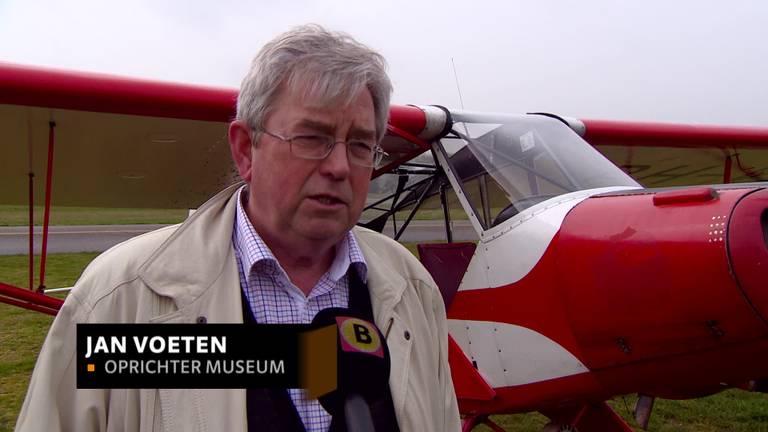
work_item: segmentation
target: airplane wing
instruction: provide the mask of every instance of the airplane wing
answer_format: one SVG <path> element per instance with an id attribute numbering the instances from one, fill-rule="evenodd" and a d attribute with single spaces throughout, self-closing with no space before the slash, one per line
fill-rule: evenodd
<path id="1" fill-rule="evenodd" d="M 4 187 L 0 189 L 0 204 L 27 204 L 29 200 L 29 174 L 34 173 L 34 201 L 39 204 L 43 200 L 49 148 L 52 141 L 52 203 L 61 206 L 195 208 L 214 193 L 234 180 L 226 138 L 227 122 L 233 114 L 237 92 L 232 90 L 130 79 L 97 74 L 61 71 L 0 63 L 0 134 L 1 140 L 0 174 Z"/>
<path id="2" fill-rule="evenodd" d="M 731 127 L 630 122 L 597 120 L 581 120 L 584 130 L 575 129 L 581 133 L 584 139 L 597 148 L 600 152 L 646 187 L 657 187 L 750 182 L 768 180 L 768 132 L 767 128 Z"/>
<path id="3" fill-rule="evenodd" d="M 30 174 L 33 178 L 31 190 L 36 204 L 43 204 L 49 152 L 52 156 L 52 202 L 59 206 L 153 208 L 196 208 L 216 192 L 238 179 L 231 163 L 226 135 L 229 121 L 234 118 L 237 90 L 152 81 L 98 74 L 67 71 L 0 63 L 0 183 L 0 204 L 29 204 Z M 378 175 L 427 150 L 428 143 L 417 135 L 424 120 L 417 110 L 406 107 L 392 107 L 392 118 L 401 125 L 390 124 L 382 146 L 389 154 L 386 165 L 373 174 Z"/>
<path id="4" fill-rule="evenodd" d="M 226 135 L 227 123 L 233 118 L 237 91 L 232 89 L 180 84 L 0 63 L 0 179 L 4 186 L 0 191 L 0 204 L 28 204 L 31 190 L 35 203 L 42 204 L 49 150 L 52 156 L 52 195 L 54 204 L 61 206 L 195 208 L 216 192 L 238 179 L 230 161 Z M 768 175 L 768 133 L 761 129 L 655 124 L 581 119 L 579 132 L 607 157 L 647 187 L 765 180 Z M 420 110 L 410 106 L 393 106 L 387 134 L 382 145 L 390 155 L 383 167 L 374 172 L 374 178 L 429 150 L 428 140 L 424 138 L 425 119 Z"/>

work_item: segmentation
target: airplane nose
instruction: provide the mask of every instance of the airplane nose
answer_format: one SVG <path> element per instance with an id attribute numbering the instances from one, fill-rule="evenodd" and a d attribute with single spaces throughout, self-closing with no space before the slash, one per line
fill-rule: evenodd
<path id="1" fill-rule="evenodd" d="M 745 196 L 735 206 L 728 227 L 728 250 L 733 272 L 741 290 L 762 320 L 768 325 L 768 189 L 762 189 Z"/>

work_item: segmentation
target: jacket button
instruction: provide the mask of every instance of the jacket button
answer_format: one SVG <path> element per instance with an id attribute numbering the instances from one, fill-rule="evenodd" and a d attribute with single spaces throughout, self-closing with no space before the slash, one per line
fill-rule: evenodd
<path id="1" fill-rule="evenodd" d="M 198 318 L 197 316 L 196 323 L 199 324 L 206 324 L 207 322 L 207 318 L 204 316 L 199 316 Z"/>
<path id="2" fill-rule="evenodd" d="M 406 340 L 410 340 L 411 335 L 410 335 L 409 331 L 406 330 L 404 333 L 404 337 Z"/>

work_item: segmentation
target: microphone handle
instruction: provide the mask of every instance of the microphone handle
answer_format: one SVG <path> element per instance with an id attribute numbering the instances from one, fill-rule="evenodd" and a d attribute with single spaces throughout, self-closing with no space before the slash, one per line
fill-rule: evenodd
<path id="1" fill-rule="evenodd" d="M 347 428 L 348 432 L 375 432 L 375 430 L 369 406 L 363 397 L 356 393 L 352 393 L 346 396 L 344 406 Z"/>

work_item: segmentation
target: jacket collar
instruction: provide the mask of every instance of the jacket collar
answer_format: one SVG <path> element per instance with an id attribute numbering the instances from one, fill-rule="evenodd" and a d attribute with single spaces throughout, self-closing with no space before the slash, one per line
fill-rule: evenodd
<path id="1" fill-rule="evenodd" d="M 385 334 L 395 307 L 401 300 L 406 286 L 406 280 L 400 275 L 400 271 L 390 267 L 390 260 L 383 257 L 367 240 L 369 234 L 365 228 L 357 227 L 352 229 L 368 265 L 368 277 L 367 282 L 371 298 L 374 316 L 377 325 Z"/>
<path id="2" fill-rule="evenodd" d="M 150 257 L 139 270 L 139 275 L 150 288 L 160 295 L 172 298 L 178 308 L 182 309 L 196 300 L 221 277 L 223 272 L 230 267 L 236 271 L 236 265 L 231 243 L 235 211 L 236 196 L 235 192 L 240 185 L 236 184 L 227 188 L 210 199 L 177 228 L 174 232 Z"/>
<path id="3" fill-rule="evenodd" d="M 227 188 L 210 199 L 183 223 L 147 260 L 140 268 L 139 275 L 150 288 L 160 295 L 173 299 L 178 309 L 182 310 L 192 304 L 214 285 L 234 285 L 221 287 L 224 292 L 216 292 L 219 297 L 225 292 L 240 302 L 240 289 L 232 243 L 232 233 L 234 225 L 238 189 L 243 183 L 238 183 Z M 380 253 L 367 241 L 370 231 L 356 226 L 353 230 L 368 266 L 367 280 L 376 323 L 384 332 L 391 323 L 394 308 L 401 301 L 406 282 L 396 269 L 391 267 L 388 259 L 381 257 Z"/>

